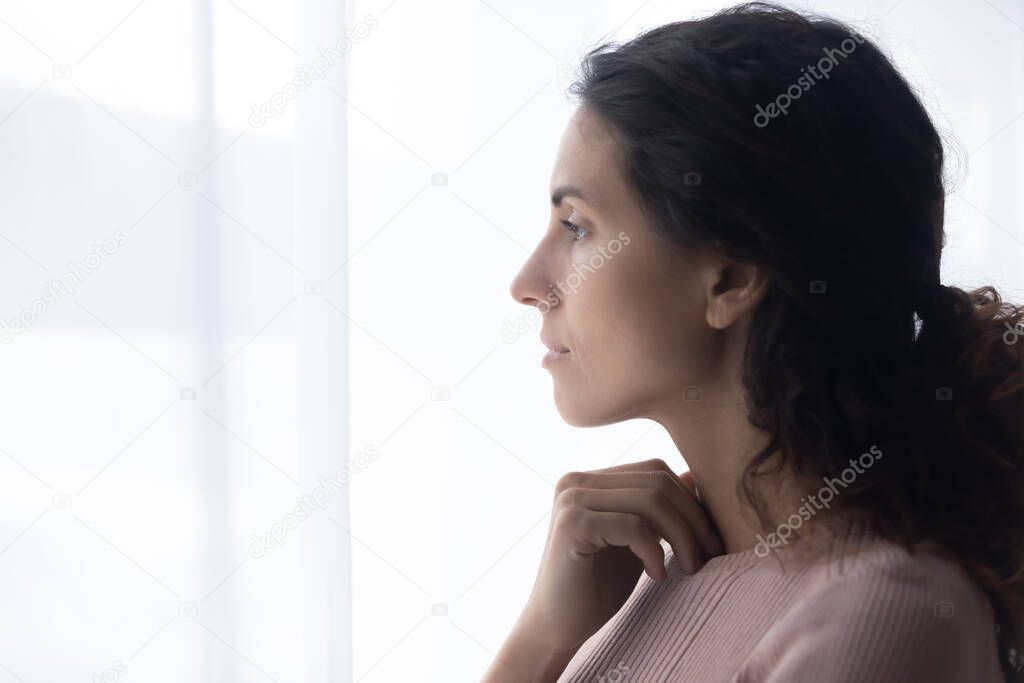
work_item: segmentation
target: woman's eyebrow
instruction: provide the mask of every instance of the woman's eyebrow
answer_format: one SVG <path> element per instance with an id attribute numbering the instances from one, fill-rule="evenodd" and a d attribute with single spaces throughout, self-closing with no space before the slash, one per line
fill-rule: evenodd
<path id="1" fill-rule="evenodd" d="M 586 202 L 587 200 L 584 196 L 579 188 L 569 185 L 564 185 L 555 189 L 552 193 L 551 198 L 552 206 L 559 207 L 563 198 L 570 196 L 574 196 Z"/>

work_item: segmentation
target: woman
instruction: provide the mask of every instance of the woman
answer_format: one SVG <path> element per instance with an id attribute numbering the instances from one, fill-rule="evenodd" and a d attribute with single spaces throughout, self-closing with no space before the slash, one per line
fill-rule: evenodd
<path id="1" fill-rule="evenodd" d="M 557 484 L 548 538 L 531 597 L 484 680 L 489 681 L 910 682 L 1015 680 L 1019 673 L 1024 542 L 1023 313 L 988 287 L 969 292 L 940 284 L 944 197 L 942 141 L 908 84 L 872 43 L 840 23 L 754 2 L 703 19 L 661 26 L 621 46 L 601 46 L 588 55 L 574 92 L 582 102 L 564 134 L 553 173 L 551 225 L 511 286 L 517 301 L 540 308 L 558 411 L 573 426 L 595 426 L 636 418 L 654 419 L 668 431 L 689 469 L 679 476 L 661 459 L 566 475 Z"/>

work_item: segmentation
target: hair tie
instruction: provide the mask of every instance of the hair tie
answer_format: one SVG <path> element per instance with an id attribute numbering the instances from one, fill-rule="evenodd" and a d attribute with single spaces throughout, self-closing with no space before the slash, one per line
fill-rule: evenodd
<path id="1" fill-rule="evenodd" d="M 939 282 L 919 283 L 913 286 L 913 307 L 921 320 L 934 320 L 941 307 L 945 302 L 948 287 Z"/>

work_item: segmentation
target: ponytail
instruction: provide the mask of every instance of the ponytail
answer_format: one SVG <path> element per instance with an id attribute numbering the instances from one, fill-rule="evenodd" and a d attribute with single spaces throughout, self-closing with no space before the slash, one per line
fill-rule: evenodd
<path id="1" fill-rule="evenodd" d="M 944 286 L 923 312 L 921 329 L 916 344 L 923 364 L 949 379 L 948 395 L 933 403 L 948 401 L 950 420 L 945 424 L 931 422 L 929 441 L 945 446 L 952 454 L 947 475 L 957 494 L 940 507 L 930 529 L 955 550 L 959 560 L 989 596 L 996 614 L 999 649 L 1008 682 L 1024 680 L 1024 543 L 1024 307 L 1004 302 L 995 288 L 988 286 L 970 291 Z"/>

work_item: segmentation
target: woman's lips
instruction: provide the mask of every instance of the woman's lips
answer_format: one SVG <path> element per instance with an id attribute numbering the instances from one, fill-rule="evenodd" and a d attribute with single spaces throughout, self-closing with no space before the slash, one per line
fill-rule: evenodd
<path id="1" fill-rule="evenodd" d="M 541 339 L 542 343 L 550 350 L 556 352 L 569 352 L 569 349 L 565 346 L 548 338 L 542 332 Z"/>
<path id="2" fill-rule="evenodd" d="M 563 345 L 549 339 L 542 335 L 541 339 L 544 345 L 548 347 L 548 351 L 543 357 L 541 363 L 542 367 L 546 367 L 550 364 L 558 361 L 567 357 L 570 352 L 568 348 Z"/>
<path id="3" fill-rule="evenodd" d="M 563 351 L 549 350 L 543 357 L 541 363 L 542 367 L 546 367 L 551 363 L 555 362 L 568 356 L 571 352 L 567 351 Z"/>

